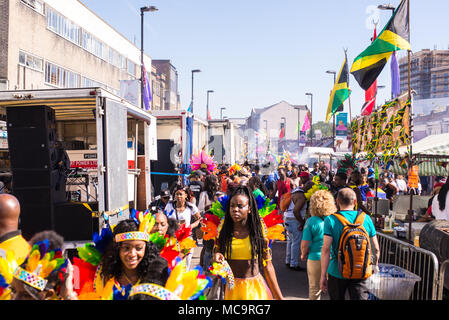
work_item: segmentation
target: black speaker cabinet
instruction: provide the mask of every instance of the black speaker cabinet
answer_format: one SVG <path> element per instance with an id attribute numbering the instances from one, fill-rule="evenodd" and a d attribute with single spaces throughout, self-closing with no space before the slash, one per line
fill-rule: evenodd
<path id="1" fill-rule="evenodd" d="M 18 199 L 20 203 L 21 212 L 19 220 L 19 227 L 25 239 L 29 239 L 35 234 L 42 231 L 49 230 L 54 230 L 53 204 L 52 204 L 45 200 L 37 203 L 32 203 L 25 201 L 23 196 L 18 194 L 14 194 Z M 44 192 L 43 195 L 48 195 L 48 192 Z"/>
<path id="2" fill-rule="evenodd" d="M 163 139 L 158 140 L 158 161 L 151 161 L 151 170 L 155 172 L 173 173 L 175 167 L 170 157 L 171 152 L 174 145 L 173 140 Z M 161 188 L 162 187 L 170 188 L 173 183 L 177 181 L 177 176 L 161 175 L 151 175 L 151 181 L 154 188 L 154 193 L 156 196 L 160 194 Z"/>
<path id="3" fill-rule="evenodd" d="M 94 232 L 99 232 L 99 223 L 98 218 L 92 216 L 92 212 L 85 207 L 82 203 L 62 203 L 54 205 L 54 215 L 55 231 L 59 234 L 64 237 L 64 241 L 92 241 Z M 98 202 L 90 202 L 89 205 L 93 211 L 98 211 Z"/>
<path id="4" fill-rule="evenodd" d="M 56 138 L 56 132 L 55 113 L 53 109 L 47 106 L 28 106 L 26 107 L 7 107 L 6 112 L 7 118 L 8 141 L 11 166 L 14 169 L 53 169 L 57 160 L 57 152 L 55 148 Z"/>

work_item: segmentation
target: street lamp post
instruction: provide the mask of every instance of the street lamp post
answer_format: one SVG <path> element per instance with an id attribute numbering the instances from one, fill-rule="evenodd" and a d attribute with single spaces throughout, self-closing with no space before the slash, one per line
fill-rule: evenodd
<path id="1" fill-rule="evenodd" d="M 207 102 L 206 119 L 209 120 L 209 95 L 210 93 L 214 93 L 214 91 L 212 90 L 208 90 L 207 93 Z"/>
<path id="2" fill-rule="evenodd" d="M 335 140 L 336 134 L 335 129 L 336 131 L 335 124 L 335 114 L 333 114 L 333 124 L 332 131 L 333 135 L 332 136 L 332 147 L 334 151 L 335 145 Z M 336 71 L 331 70 L 327 70 L 326 73 L 331 74 L 333 74 L 334 79 L 333 83 L 335 86 L 336 78 Z M 330 158 L 330 171 L 332 171 L 332 155 Z"/>
<path id="3" fill-rule="evenodd" d="M 223 110 L 227 109 L 225 107 L 221 107 L 223 108 L 220 108 L 220 119 L 223 119 Z"/>
<path id="4" fill-rule="evenodd" d="M 192 75 L 192 83 L 191 88 L 192 86 L 191 90 L 192 88 L 191 97 L 191 110 L 192 114 L 194 112 L 193 108 L 194 94 L 194 73 L 198 73 L 202 71 L 199 69 L 195 69 L 191 71 Z"/>
<path id="5" fill-rule="evenodd" d="M 144 13 L 147 12 L 154 12 L 159 10 L 156 7 L 152 6 L 146 6 L 140 8 L 141 16 L 141 49 L 140 47 L 141 55 L 141 77 L 140 81 L 141 89 L 141 93 L 140 97 L 141 103 L 141 108 L 144 108 L 144 100 L 143 96 L 144 88 L 143 84 L 144 82 Z"/>
<path id="6" fill-rule="evenodd" d="M 310 121 L 310 143 L 312 147 L 313 145 L 313 124 L 312 120 L 313 108 L 313 94 L 311 93 L 307 93 L 305 94 L 311 97 L 311 104 Z"/>

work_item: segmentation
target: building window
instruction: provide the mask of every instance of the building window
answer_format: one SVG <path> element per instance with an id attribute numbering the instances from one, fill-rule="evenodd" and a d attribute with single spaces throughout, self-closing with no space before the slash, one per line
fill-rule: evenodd
<path id="1" fill-rule="evenodd" d="M 45 83 L 62 88 L 76 88 L 80 87 L 80 75 L 78 74 L 48 62 L 46 62 L 45 67 Z"/>
<path id="2" fill-rule="evenodd" d="M 39 13 L 43 14 L 44 12 L 44 6 L 42 1 L 38 0 L 21 0 L 21 2 L 27 5 Z"/>
<path id="3" fill-rule="evenodd" d="M 108 62 L 113 65 L 117 67 L 118 68 L 122 67 L 121 66 L 120 54 L 115 50 L 113 48 L 109 47 L 109 49 Z"/>
<path id="4" fill-rule="evenodd" d="M 92 36 L 92 35 L 84 30 L 82 30 L 82 42 L 81 44 L 84 49 L 98 57 L 104 60 L 110 60 L 106 57 L 110 54 L 109 50 L 105 44 L 101 41 Z"/>
<path id="5" fill-rule="evenodd" d="M 71 21 L 61 15 L 55 11 L 51 8 L 47 8 L 47 28 L 58 34 L 68 40 L 80 46 L 80 27 Z"/>
<path id="6" fill-rule="evenodd" d="M 127 59 L 122 55 L 120 55 L 120 68 L 122 69 L 126 69 L 127 67 Z"/>
<path id="7" fill-rule="evenodd" d="M 43 59 L 37 57 L 19 50 L 19 64 L 41 72 L 43 71 Z"/>
<path id="8" fill-rule="evenodd" d="M 136 64 L 129 60 L 127 60 L 127 69 L 128 73 L 132 75 L 133 76 L 137 75 L 136 74 Z"/>

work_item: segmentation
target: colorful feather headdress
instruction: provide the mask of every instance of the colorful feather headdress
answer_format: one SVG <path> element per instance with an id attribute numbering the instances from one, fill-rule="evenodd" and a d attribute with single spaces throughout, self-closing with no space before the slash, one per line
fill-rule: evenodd
<path id="1" fill-rule="evenodd" d="M 171 271 L 168 279 L 164 287 L 156 284 L 148 283 L 139 284 L 132 287 L 129 296 L 133 296 L 137 294 L 146 294 L 161 300 L 205 300 L 204 292 L 206 288 L 211 287 L 211 279 L 204 274 L 202 268 L 198 266 L 188 272 L 186 269 L 186 263 L 185 259 L 176 258 L 176 264 Z"/>
<path id="2" fill-rule="evenodd" d="M 228 169 L 229 175 L 233 175 L 237 172 L 241 170 L 243 168 L 240 165 L 236 164 L 233 165 Z"/>
<path id="3" fill-rule="evenodd" d="M 150 241 L 150 233 L 155 223 L 155 219 L 153 215 L 147 210 L 143 212 L 132 209 L 130 214 L 130 218 L 134 220 L 138 224 L 139 228 L 138 231 L 127 232 L 118 234 L 115 237 L 115 242 L 119 242 L 133 240 L 142 240 L 147 242 Z"/>
<path id="4" fill-rule="evenodd" d="M 314 183 L 314 184 L 304 195 L 308 202 L 312 196 L 316 191 L 321 190 L 328 190 L 328 187 L 325 185 L 321 183 L 320 178 L 319 176 L 314 176 L 312 180 Z"/>
<path id="5" fill-rule="evenodd" d="M 350 154 L 345 154 L 345 158 L 337 162 L 337 173 L 341 172 L 347 174 L 348 176 L 354 171 L 357 169 L 357 161 L 356 157 Z"/>
<path id="6" fill-rule="evenodd" d="M 10 300 L 11 296 L 11 292 L 10 285 L 12 283 L 14 272 L 18 266 L 15 257 L 14 252 L 9 250 L 7 251 L 0 250 L 0 300 Z"/>
<path id="7" fill-rule="evenodd" d="M 193 171 L 204 169 L 208 169 L 207 170 L 210 174 L 214 173 L 217 169 L 217 165 L 215 161 L 214 162 L 214 158 L 215 157 L 207 155 L 203 150 L 198 154 L 192 154 L 190 161 L 190 163 L 192 171 Z"/>
<path id="8" fill-rule="evenodd" d="M 80 285 L 77 291 L 80 300 L 115 299 L 122 299 L 128 297 L 131 287 L 122 289 L 122 292 L 117 292 L 116 288 L 105 288 L 104 292 L 109 292 L 114 291 L 113 295 L 96 292 L 94 281 L 98 275 L 101 260 L 106 248 L 113 240 L 113 231 L 109 224 L 105 224 L 107 225 L 102 229 L 101 234 L 95 233 L 93 239 L 93 244 L 89 243 L 82 247 L 77 247 L 79 259 L 74 257 L 74 265 L 78 268 L 80 275 Z M 133 233 L 143 233 L 135 237 L 131 231 L 128 236 L 123 236 L 119 240 L 123 241 L 136 239 L 141 240 L 144 236 L 147 241 L 152 242 L 161 250 L 160 255 L 167 260 L 169 266 L 173 268 L 175 260 L 183 250 L 187 250 L 197 245 L 190 237 L 192 228 L 183 226 L 175 232 L 175 243 L 169 240 L 168 235 L 164 236 L 160 235 L 159 232 L 150 233 L 155 223 L 155 217 L 147 211 L 141 212 L 134 209 L 130 213 L 130 219 L 133 219 L 139 226 L 139 231 Z"/>
<path id="9" fill-rule="evenodd" d="M 270 244 L 274 240 L 285 240 L 283 223 L 283 217 L 276 208 L 276 204 L 270 204 L 270 199 L 257 195 L 256 200 L 258 208 L 258 212 L 262 223 L 263 231 Z M 217 239 L 229 201 L 229 196 L 225 195 L 226 196 L 219 197 L 218 200 L 213 203 L 210 209 L 210 213 L 206 213 L 203 222 L 204 226 L 200 228 L 204 232 L 203 239 L 206 240 Z"/>
<path id="10" fill-rule="evenodd" d="M 54 250 L 49 250 L 49 240 L 45 240 L 36 243 L 32 248 L 30 253 L 23 265 L 25 267 L 17 267 L 13 275 L 16 279 L 20 280 L 34 288 L 40 291 L 44 291 L 48 281 L 47 278 L 52 274 L 66 267 L 67 265 L 67 259 L 63 258 L 62 250 L 58 249 Z"/>

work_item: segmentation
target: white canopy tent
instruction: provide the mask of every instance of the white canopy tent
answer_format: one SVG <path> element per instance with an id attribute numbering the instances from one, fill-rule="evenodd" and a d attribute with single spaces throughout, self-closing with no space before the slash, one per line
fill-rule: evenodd
<path id="1" fill-rule="evenodd" d="M 449 151 L 449 133 L 442 133 L 444 134 L 431 135 L 424 138 L 413 144 L 412 152 L 419 164 L 419 176 L 448 176 L 449 174 Z M 396 160 L 392 168 L 393 172 L 406 175 L 408 170 L 401 167 L 398 160 Z M 408 152 L 407 147 L 403 147 L 399 149 L 400 155 L 404 155 Z"/>

